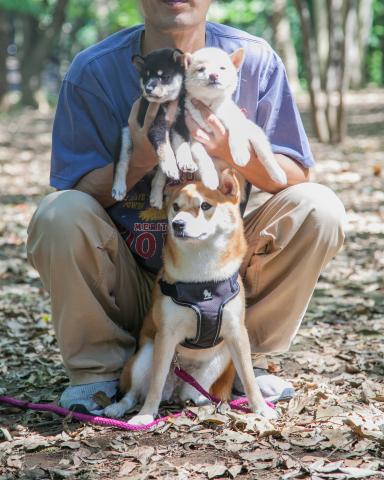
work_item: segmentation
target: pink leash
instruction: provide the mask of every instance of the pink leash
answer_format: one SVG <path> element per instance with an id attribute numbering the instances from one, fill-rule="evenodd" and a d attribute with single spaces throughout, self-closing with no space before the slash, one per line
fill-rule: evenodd
<path id="1" fill-rule="evenodd" d="M 40 411 L 45 411 L 72 418 L 81 422 L 91 423 L 95 425 L 110 426 L 129 431 L 138 431 L 147 430 L 161 423 L 180 416 L 183 412 L 178 412 L 174 414 L 157 419 L 150 423 L 145 425 L 135 425 L 119 420 L 85 414 L 72 411 L 54 404 L 39 404 L 20 400 L 10 397 L 4 396 L 0 396 L 0 403 L 5 403 L 19 408 Z M 219 404 L 220 400 L 210 395 L 193 377 L 183 370 L 176 367 L 175 374 L 180 378 L 190 384 L 213 403 Z M 250 409 L 240 405 L 247 402 L 247 398 L 243 397 L 228 403 L 233 408 L 249 414 Z M 185 412 L 189 416 L 193 416 L 191 413 Z M 274 407 L 270 402 L 267 402 L 268 405 Z"/>

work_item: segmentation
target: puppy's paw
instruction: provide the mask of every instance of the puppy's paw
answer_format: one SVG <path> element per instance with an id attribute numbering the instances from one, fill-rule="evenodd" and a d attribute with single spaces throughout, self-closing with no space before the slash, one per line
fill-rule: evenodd
<path id="1" fill-rule="evenodd" d="M 286 185 L 287 183 L 287 177 L 284 171 L 279 166 L 275 166 L 273 167 L 272 167 L 270 175 L 273 180 L 278 183 L 282 185 Z"/>
<path id="2" fill-rule="evenodd" d="M 184 172 L 194 172 L 198 169 L 197 165 L 192 158 L 192 156 L 186 156 L 180 157 L 177 158 L 177 161 L 179 169 Z"/>
<path id="3" fill-rule="evenodd" d="M 162 145 L 164 146 L 160 146 L 157 152 L 159 160 L 159 165 L 163 173 L 168 177 L 175 180 L 178 180 L 180 176 L 179 170 L 177 164 L 176 158 L 174 153 L 170 146 L 166 145 Z"/>
<path id="4" fill-rule="evenodd" d="M 232 142 L 230 145 L 231 154 L 233 159 L 234 163 L 239 166 L 246 166 L 250 159 L 250 150 L 247 144 L 245 144 L 242 142 Z"/>
<path id="5" fill-rule="evenodd" d="M 163 208 L 163 192 L 161 191 L 157 191 L 153 189 L 152 190 L 150 196 L 150 204 L 151 206 L 160 210 Z"/>
<path id="6" fill-rule="evenodd" d="M 191 150 L 189 144 L 183 143 L 177 150 L 176 155 L 176 159 L 178 167 L 181 171 L 188 172 L 195 172 L 198 168 L 195 162 L 192 157 Z"/>
<path id="7" fill-rule="evenodd" d="M 112 190 L 112 196 L 115 200 L 120 201 L 124 199 L 127 193 L 126 185 L 125 181 L 121 181 L 119 180 L 114 182 Z"/>
<path id="8" fill-rule="evenodd" d="M 154 416 L 149 414 L 146 414 L 142 415 L 138 414 L 130 419 L 128 423 L 134 425 L 146 425 L 153 422 L 154 420 Z"/>
<path id="9" fill-rule="evenodd" d="M 161 164 L 161 168 L 164 174 L 168 177 L 174 180 L 179 180 L 180 176 L 180 173 L 178 168 L 175 161 L 175 163 L 167 162 L 165 162 Z"/>
<path id="10" fill-rule="evenodd" d="M 123 417 L 125 413 L 128 409 L 125 404 L 126 403 L 120 402 L 119 402 L 111 404 L 104 409 L 104 415 L 111 418 L 119 418 Z"/>

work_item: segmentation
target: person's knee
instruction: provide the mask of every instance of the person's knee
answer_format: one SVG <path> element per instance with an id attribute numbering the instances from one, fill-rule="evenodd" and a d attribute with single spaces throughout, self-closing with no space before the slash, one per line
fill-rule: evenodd
<path id="1" fill-rule="evenodd" d="M 346 225 L 346 215 L 344 207 L 341 201 L 331 189 L 323 185 L 315 183 L 303 183 L 291 187 L 291 199 L 295 204 L 299 205 L 303 212 L 306 224 L 313 233 L 322 241 L 335 243 L 340 247 L 344 239 L 344 232 Z"/>
<path id="2" fill-rule="evenodd" d="M 28 228 L 27 251 L 29 258 L 33 264 L 33 258 L 35 251 L 43 247 L 44 249 L 53 246 L 59 249 L 71 246 L 76 248 L 77 239 L 84 237 L 84 233 L 88 229 L 92 229 L 91 220 L 96 214 L 103 215 L 103 210 L 96 200 L 87 194 L 74 190 L 68 190 L 66 191 L 54 192 L 44 198 L 33 216 Z"/>

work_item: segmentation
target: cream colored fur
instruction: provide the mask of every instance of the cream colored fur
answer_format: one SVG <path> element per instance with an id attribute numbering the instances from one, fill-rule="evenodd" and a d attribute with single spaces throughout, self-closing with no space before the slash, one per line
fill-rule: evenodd
<path id="1" fill-rule="evenodd" d="M 244 58 L 244 49 L 239 49 L 230 55 L 220 49 L 211 47 L 201 49 L 193 53 L 185 55 L 185 62 L 187 66 L 185 77 L 185 85 L 187 93 L 186 102 L 186 107 L 196 122 L 206 131 L 210 132 L 211 128 L 203 119 L 200 112 L 192 103 L 192 99 L 198 99 L 209 108 L 228 130 L 230 151 L 235 164 L 239 166 L 244 166 L 249 162 L 252 148 L 272 179 L 281 184 L 287 184 L 287 179 L 285 173 L 279 165 L 273 154 L 270 143 L 262 129 L 254 123 L 247 119 L 231 98 L 236 89 L 238 81 L 237 70 L 239 70 Z M 193 141 L 191 146 L 193 157 L 196 163 L 203 182 L 208 188 L 217 188 L 218 182 L 218 175 L 213 167 L 212 160 L 198 141 Z M 216 77 L 216 81 L 211 80 Z M 220 170 L 220 166 L 216 167 Z"/>

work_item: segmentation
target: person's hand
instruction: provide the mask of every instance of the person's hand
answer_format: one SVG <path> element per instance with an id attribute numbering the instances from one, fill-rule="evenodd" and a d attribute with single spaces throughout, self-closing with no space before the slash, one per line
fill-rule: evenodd
<path id="1" fill-rule="evenodd" d="M 228 141 L 228 132 L 223 124 L 211 110 L 200 101 L 193 99 L 192 102 L 195 107 L 199 110 L 204 120 L 212 131 L 208 132 L 201 128 L 194 120 L 188 111 L 186 113 L 186 123 L 192 137 L 203 145 L 210 156 L 222 159 L 230 163 L 232 159 Z"/>
<path id="2" fill-rule="evenodd" d="M 132 141 L 133 149 L 132 155 L 126 180 L 127 186 L 127 191 L 131 190 L 133 186 L 155 167 L 158 165 L 158 158 L 153 146 L 148 137 L 148 132 L 155 119 L 159 109 L 160 104 L 150 101 L 148 107 L 142 127 L 138 121 L 138 115 L 141 97 L 133 103 L 133 105 L 128 120 L 128 125 Z M 174 122 L 177 109 L 177 101 L 169 103 L 167 110 L 166 119 L 169 126 Z"/>
<path id="3" fill-rule="evenodd" d="M 138 116 L 141 99 L 141 97 L 134 102 L 128 120 L 128 124 L 133 146 L 133 153 L 130 167 L 131 166 L 145 168 L 147 172 L 154 168 L 158 163 L 158 159 L 155 151 L 148 137 L 148 132 L 154 121 L 158 112 L 160 104 L 155 102 L 149 102 L 142 127 L 138 121 Z M 168 103 L 166 118 L 168 125 L 172 125 L 174 121 L 178 104 L 177 100 Z"/>

